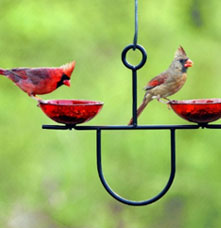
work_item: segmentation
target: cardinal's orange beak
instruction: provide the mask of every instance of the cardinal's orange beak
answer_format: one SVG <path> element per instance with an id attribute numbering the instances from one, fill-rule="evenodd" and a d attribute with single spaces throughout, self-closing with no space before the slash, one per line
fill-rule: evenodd
<path id="1" fill-rule="evenodd" d="M 193 63 L 189 58 L 185 63 L 184 66 L 185 67 L 192 67 Z"/>
<path id="2" fill-rule="evenodd" d="M 63 84 L 69 87 L 71 86 L 70 81 L 71 80 L 65 80 L 64 79 Z"/>

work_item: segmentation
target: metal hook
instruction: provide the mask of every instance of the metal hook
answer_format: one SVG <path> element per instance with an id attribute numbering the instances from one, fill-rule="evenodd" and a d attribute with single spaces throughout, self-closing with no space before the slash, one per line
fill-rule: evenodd
<path id="1" fill-rule="evenodd" d="M 140 206 L 150 204 L 158 200 L 162 197 L 164 196 L 171 186 L 175 176 L 175 169 L 176 165 L 175 156 L 175 129 L 170 129 L 171 133 L 171 171 L 169 179 L 166 185 L 162 191 L 159 194 L 152 198 L 147 200 L 141 201 L 132 201 L 124 198 L 120 196 L 111 189 L 105 179 L 103 174 L 102 167 L 101 148 L 101 129 L 97 129 L 97 168 L 99 176 L 100 179 L 104 187 L 109 194 L 114 198 L 122 203 L 129 205 L 136 206 Z"/>
<path id="2" fill-rule="evenodd" d="M 134 44 L 129 44 L 131 45 L 126 46 L 122 52 L 121 58 L 124 65 L 128 68 L 132 70 L 137 70 L 141 68 L 145 63 L 147 59 L 147 54 L 145 50 L 141 45 L 137 44 L 136 45 L 135 47 Z M 139 64 L 134 66 L 129 63 L 128 62 L 126 59 L 127 52 L 131 49 L 135 49 L 133 48 L 136 47 L 136 49 L 140 50 L 142 55 L 142 59 L 140 63 Z"/>

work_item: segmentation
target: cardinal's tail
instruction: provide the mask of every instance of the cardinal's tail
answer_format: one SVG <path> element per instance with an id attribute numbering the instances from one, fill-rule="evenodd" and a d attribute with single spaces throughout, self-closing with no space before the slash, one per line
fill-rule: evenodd
<path id="1" fill-rule="evenodd" d="M 0 68 L 0 75 L 5 75 L 5 70 Z"/>
<path id="2" fill-rule="evenodd" d="M 142 103 L 137 110 L 137 117 L 139 117 L 139 116 L 145 108 L 150 101 L 152 100 L 152 96 L 150 94 L 146 94 L 144 98 Z M 133 121 L 133 117 L 132 117 L 128 124 L 128 125 L 132 125 Z"/>

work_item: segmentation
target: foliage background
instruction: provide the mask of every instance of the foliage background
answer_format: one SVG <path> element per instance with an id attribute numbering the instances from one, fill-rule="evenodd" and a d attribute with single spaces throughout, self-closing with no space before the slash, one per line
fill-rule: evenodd
<path id="1" fill-rule="evenodd" d="M 39 110 L 35 101 L 31 99 L 8 80 L 2 77 L 0 81 L 0 121 L 1 125 L 0 164 L 0 226 L 8 228 L 90 228 L 104 227 L 109 228 L 137 228 L 184 227 L 193 228 L 221 227 L 220 210 L 221 206 L 220 157 L 220 131 L 206 129 L 177 131 L 177 171 L 175 181 L 171 189 L 164 198 L 152 205 L 137 208 L 123 205 L 112 199 L 104 190 L 98 179 L 96 170 L 95 143 L 95 132 L 61 131 L 41 130 L 41 124 L 54 124 Z M 115 2 L 98 0 L 73 1 L 69 0 L 59 1 L 1 0 L 0 5 L 1 12 L 0 25 L 0 56 L 2 69 L 23 66 L 35 67 L 46 66 L 58 66 L 75 59 L 77 63 L 72 78 L 72 88 L 62 87 L 48 95 L 41 96 L 45 99 L 87 99 L 104 101 L 105 105 L 99 115 L 87 124 L 98 125 L 126 124 L 131 116 L 131 72 L 123 66 L 119 56 L 124 47 L 132 42 L 134 30 L 134 1 L 120 0 Z M 171 97 L 171 99 L 184 99 L 220 97 L 221 85 L 220 73 L 221 7 L 220 1 L 190 0 L 184 1 L 172 0 L 139 1 L 139 43 L 145 47 L 148 53 L 148 61 L 138 74 L 138 102 L 141 102 L 143 95 L 142 89 L 147 81 L 167 68 L 178 45 L 182 44 L 189 56 L 195 63 L 188 73 L 188 81 L 180 92 Z M 147 131 L 137 132 L 104 132 L 102 144 L 105 175 L 113 189 L 123 196 L 137 200 L 145 199 L 158 193 L 166 183 L 169 173 L 169 133 L 165 131 Z M 187 124 L 164 105 L 154 100 L 139 119 L 139 124 Z M 140 56 L 136 52 L 129 55 L 131 62 L 138 63 Z"/>

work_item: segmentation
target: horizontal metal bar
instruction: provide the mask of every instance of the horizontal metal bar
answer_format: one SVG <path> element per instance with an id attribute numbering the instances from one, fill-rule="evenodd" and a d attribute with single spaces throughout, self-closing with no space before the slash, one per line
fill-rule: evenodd
<path id="1" fill-rule="evenodd" d="M 174 129 L 197 129 L 201 127 L 200 125 L 140 125 L 136 126 L 130 125 L 118 125 L 100 126 L 81 126 L 75 125 L 77 126 L 71 125 L 43 125 L 42 127 L 43 129 L 60 130 L 65 130 L 69 129 L 82 130 L 120 130 L 155 130 Z M 221 128 L 221 125 L 220 126 Z"/>
<path id="2" fill-rule="evenodd" d="M 212 125 L 209 124 L 205 126 L 205 128 L 212 129 L 221 129 L 221 124 L 210 124 Z"/>
<path id="3" fill-rule="evenodd" d="M 160 130 L 169 129 L 167 130 L 174 129 L 196 129 L 200 128 L 217 129 L 221 129 L 221 125 L 200 125 L 196 124 L 198 125 L 140 125 L 136 126 L 132 125 L 117 125 L 97 126 L 90 126 L 70 125 L 43 125 L 42 127 L 43 129 L 60 130 L 73 130 L 71 129 L 80 130 L 125 130 Z"/>
<path id="4" fill-rule="evenodd" d="M 69 130 L 67 129 L 72 130 L 72 128 L 75 128 L 73 127 L 75 126 L 71 127 L 68 125 L 42 125 L 42 129 L 55 130 Z"/>
<path id="5" fill-rule="evenodd" d="M 134 125 L 127 126 L 129 125 L 123 126 L 115 125 L 112 125 L 108 126 L 75 126 L 74 129 L 79 130 L 95 130 L 99 129 L 104 130 L 149 130 L 156 130 L 173 129 L 197 129 L 201 126 L 197 125 L 140 125 L 132 126 Z"/>

